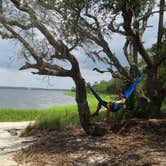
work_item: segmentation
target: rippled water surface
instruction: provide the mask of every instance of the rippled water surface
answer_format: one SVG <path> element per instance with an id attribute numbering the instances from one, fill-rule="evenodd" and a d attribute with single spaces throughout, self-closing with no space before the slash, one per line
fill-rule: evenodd
<path id="1" fill-rule="evenodd" d="M 47 90 L 26 89 L 13 89 L 3 88 L 5 89 L 0 89 L 0 108 L 34 108 L 38 109 L 42 108 L 46 108 L 54 106 L 59 106 L 66 105 L 75 104 L 75 102 L 74 97 L 68 96 L 64 94 L 65 92 L 66 91 Z"/>

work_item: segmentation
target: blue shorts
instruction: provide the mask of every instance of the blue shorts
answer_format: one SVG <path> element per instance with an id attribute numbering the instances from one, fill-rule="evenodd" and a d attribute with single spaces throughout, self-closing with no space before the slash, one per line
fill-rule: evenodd
<path id="1" fill-rule="evenodd" d="M 111 107 L 110 112 L 116 112 L 123 107 L 122 104 L 118 104 L 112 103 Z M 102 105 L 107 108 L 107 106 L 108 102 L 104 101 L 102 101 Z"/>
<path id="2" fill-rule="evenodd" d="M 112 106 L 110 111 L 112 112 L 116 112 L 120 109 L 122 108 L 122 104 L 118 104 L 112 103 Z"/>

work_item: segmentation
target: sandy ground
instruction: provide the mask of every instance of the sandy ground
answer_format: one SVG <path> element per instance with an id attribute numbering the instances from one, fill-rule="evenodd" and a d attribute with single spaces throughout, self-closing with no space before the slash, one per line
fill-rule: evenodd
<path id="1" fill-rule="evenodd" d="M 32 137 L 28 137 L 24 138 L 19 137 L 20 132 L 31 122 L 3 122 L 1 123 L 0 124 L 0 166 L 18 166 L 18 164 L 14 161 L 13 156 L 15 153 L 17 151 L 27 147 L 27 146 L 31 144 L 33 139 Z"/>
<path id="2" fill-rule="evenodd" d="M 23 150 L 18 151 L 15 156 L 15 160 L 21 165 L 26 166 L 166 166 L 166 119 L 158 120 L 153 119 L 148 121 L 146 120 L 135 120 L 125 123 L 118 133 L 111 132 L 117 127 L 112 125 L 111 124 L 112 129 L 109 133 L 102 137 L 94 137 L 86 135 L 80 127 L 74 127 L 51 131 L 43 133 L 39 133 L 36 141 L 32 145 L 27 148 Z"/>
<path id="3" fill-rule="evenodd" d="M 116 127 L 111 125 L 112 129 L 105 136 L 101 137 L 94 137 L 86 135 L 83 130 L 79 127 L 73 127 L 41 133 L 37 133 L 34 138 L 30 137 L 25 137 L 23 138 L 19 137 L 20 132 L 30 123 L 28 122 L 4 123 L 0 123 L 0 166 L 166 166 L 166 119 L 161 120 L 154 120 L 144 121 L 140 120 L 136 121 L 135 120 L 128 123 L 120 129 L 120 132 L 113 133 L 113 131 Z"/>

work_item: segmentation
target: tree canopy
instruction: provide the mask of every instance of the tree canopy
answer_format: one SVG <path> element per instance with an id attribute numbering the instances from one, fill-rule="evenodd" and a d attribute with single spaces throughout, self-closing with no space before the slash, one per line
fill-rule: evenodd
<path id="1" fill-rule="evenodd" d="M 146 97 L 140 86 L 137 90 L 141 105 L 144 110 L 146 105 L 148 111 L 153 111 L 154 115 L 159 115 L 160 108 L 166 94 L 166 88 L 161 80 L 161 72 L 160 67 L 166 58 L 165 41 L 164 17 L 165 5 L 165 0 L 156 1 L 154 0 L 137 0 L 139 1 L 128 0 L 56 0 L 0 0 L 0 36 L 4 39 L 13 39 L 19 41 L 23 48 L 21 53 L 25 63 L 19 70 L 22 70 L 30 68 L 34 69 L 33 74 L 67 77 L 71 77 L 75 83 L 76 87 L 76 96 L 81 124 L 87 133 L 91 133 L 92 131 L 90 120 L 90 112 L 86 98 L 86 92 L 85 81 L 81 74 L 78 60 L 75 53 L 76 49 L 83 49 L 86 54 L 94 61 L 99 60 L 106 64 L 106 68 L 93 68 L 99 72 L 110 72 L 114 78 L 125 79 L 129 84 L 144 70 L 147 74 L 147 92 Z M 159 14 L 158 25 L 158 30 L 156 33 L 157 38 L 154 52 L 148 50 L 143 43 L 143 36 L 147 28 L 149 28 L 148 19 L 155 14 Z M 123 65 L 118 57 L 111 48 L 112 38 L 113 34 L 118 34 L 125 40 L 123 48 L 123 55 L 128 62 L 127 67 Z M 139 66 L 139 56 L 143 59 L 145 65 L 142 67 Z"/>

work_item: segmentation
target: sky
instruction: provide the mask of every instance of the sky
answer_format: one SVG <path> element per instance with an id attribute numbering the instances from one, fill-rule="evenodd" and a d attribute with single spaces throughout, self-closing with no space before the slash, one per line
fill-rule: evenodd
<path id="1" fill-rule="evenodd" d="M 0 39 L 0 86 L 21 87 L 28 87 L 47 88 L 68 89 L 73 88 L 74 84 L 73 80 L 70 78 L 56 77 L 52 77 L 35 75 L 31 73 L 31 70 L 27 70 L 19 71 L 18 69 L 22 66 L 23 62 L 18 53 L 19 52 L 18 43 L 16 46 L 16 43 L 9 40 L 4 40 Z M 90 82 L 92 83 L 97 81 L 106 80 L 110 80 L 111 78 L 111 74 L 106 73 L 104 74 L 100 74 L 91 70 L 90 69 L 97 65 L 95 64 L 85 56 L 81 56 L 77 58 L 80 60 L 81 70 L 81 72 L 86 81 L 86 82 Z M 80 51 L 82 55 L 84 53 Z"/>
<path id="2" fill-rule="evenodd" d="M 18 54 L 19 50 L 18 44 L 10 40 L 3 40 L 0 37 L 0 86 L 22 87 L 28 87 L 47 88 L 52 89 L 50 88 L 63 89 L 68 89 L 73 88 L 74 84 L 71 78 L 53 77 L 35 75 L 31 74 L 31 70 L 27 70 L 21 71 L 18 70 L 24 62 L 19 58 Z M 95 64 L 89 59 L 84 54 L 81 50 L 78 57 L 77 57 L 80 62 L 81 72 L 86 82 L 95 83 L 93 82 L 98 82 L 102 80 L 109 80 L 112 78 L 110 73 L 108 73 L 100 74 L 91 70 L 94 67 L 101 67 L 104 65 L 100 63 Z M 155 15 L 154 16 L 150 18 L 150 20 L 148 24 L 149 25 L 153 26 L 152 28 L 148 28 L 145 33 L 143 40 L 144 43 L 147 48 L 151 46 L 151 44 L 156 42 L 157 33 L 157 23 L 158 17 L 159 16 Z M 113 38 L 109 44 L 114 53 L 115 53 L 120 57 L 120 61 L 124 64 L 126 64 L 126 62 L 122 55 L 123 55 L 122 49 L 124 42 L 124 41 L 119 35 L 115 35 L 111 37 Z"/>

